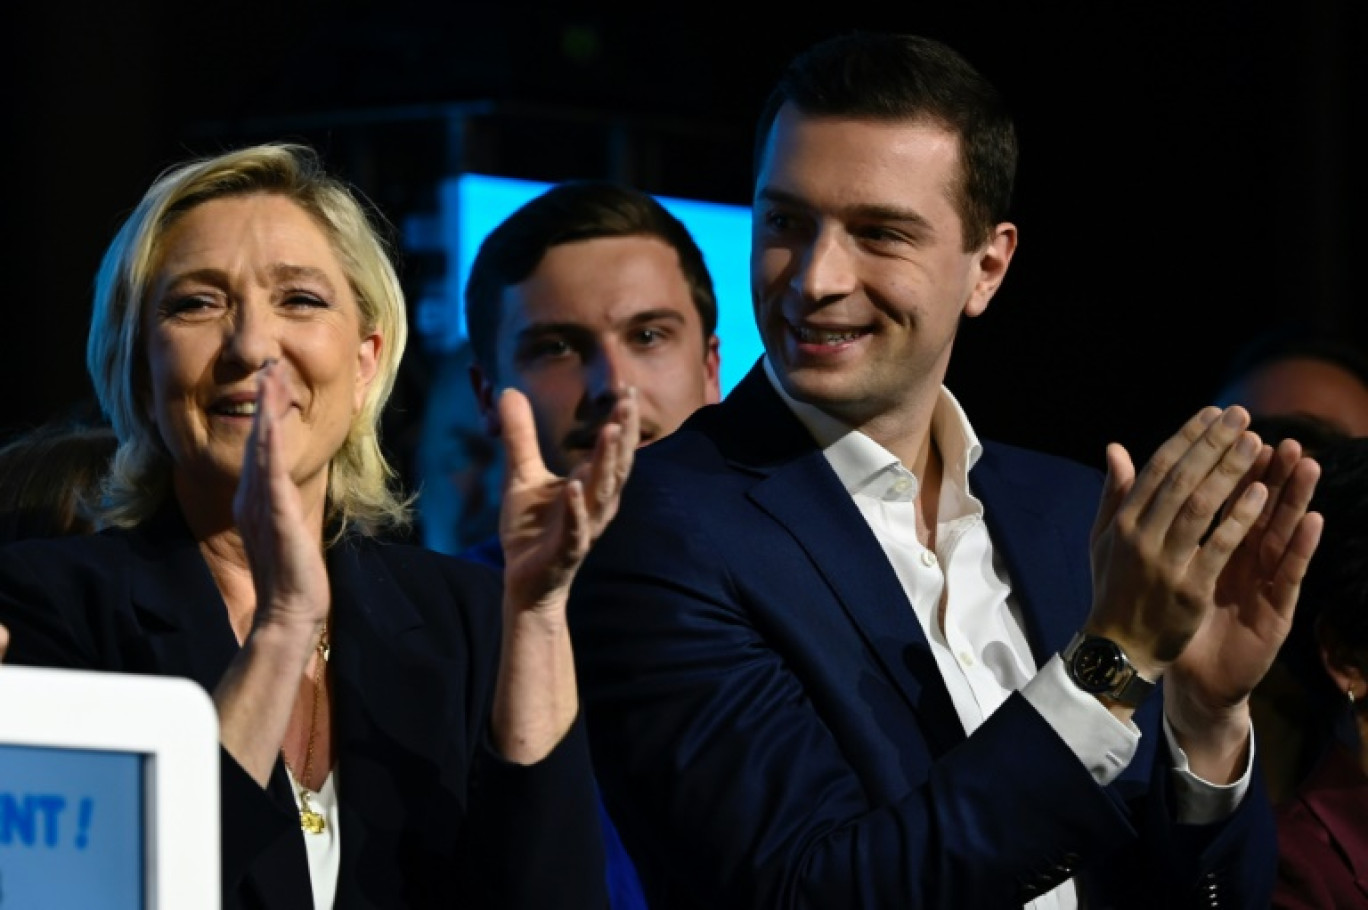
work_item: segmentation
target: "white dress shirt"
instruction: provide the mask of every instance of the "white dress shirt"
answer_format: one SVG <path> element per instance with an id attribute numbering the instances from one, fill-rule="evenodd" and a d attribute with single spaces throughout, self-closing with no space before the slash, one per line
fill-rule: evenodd
<path id="1" fill-rule="evenodd" d="M 1082 691 L 1069 680 L 1059 655 L 1052 656 L 1043 668 L 1036 667 L 1008 572 L 987 531 L 983 506 L 970 490 L 969 473 L 983 449 L 963 410 L 948 389 L 942 388 L 932 415 L 931 438 L 943 462 L 934 551 L 922 546 L 915 531 L 919 479 L 876 441 L 819 410 L 787 396 L 767 357 L 763 363 L 771 385 L 813 436 L 874 533 L 896 573 L 928 641 L 966 734 L 971 734 L 1014 691 L 1019 689 L 1080 759 L 1100 786 L 1113 782 L 1135 756 L 1141 734 L 1138 728 L 1115 717 L 1097 698 Z M 1192 775 L 1165 719 L 1164 730 L 1177 761 L 1175 772 L 1179 819 L 1193 823 L 1216 821 L 1233 811 L 1249 785 L 1253 755 L 1241 780 L 1228 786 L 1212 785 Z M 1071 879 L 1026 905 L 1031 910 L 1077 910 L 1079 895 Z"/>
<path id="2" fill-rule="evenodd" d="M 305 831 L 301 832 L 305 844 L 315 908 L 323 910 L 334 906 L 340 868 L 340 838 L 337 787 L 338 770 L 335 765 L 322 784 L 319 791 L 308 790 L 310 808 L 324 817 L 324 830 L 316 834 Z M 297 807 L 302 808 L 299 791 L 300 786 L 287 766 L 286 770 Z"/>

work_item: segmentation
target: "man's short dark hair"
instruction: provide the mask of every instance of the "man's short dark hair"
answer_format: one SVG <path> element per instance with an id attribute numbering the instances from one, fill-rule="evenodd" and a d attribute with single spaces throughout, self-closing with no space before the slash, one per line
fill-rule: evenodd
<path id="1" fill-rule="evenodd" d="M 700 317 L 705 345 L 716 332 L 718 314 L 714 286 L 701 251 L 685 225 L 649 194 L 617 182 L 602 180 L 571 180 L 556 185 L 521 206 L 484 239 L 472 265 L 465 291 L 465 317 L 468 336 L 475 361 L 491 378 L 497 376 L 498 333 L 504 290 L 529 278 L 549 249 L 563 244 L 600 238 L 641 236 L 658 238 L 675 250 L 692 299 Z"/>
<path id="2" fill-rule="evenodd" d="M 855 31 L 822 41 L 796 56 L 781 75 L 762 109 L 755 135 L 753 171 L 757 179 L 772 127 L 782 105 L 790 103 L 805 116 L 852 118 L 885 122 L 926 121 L 946 128 L 959 138 L 960 179 L 952 200 L 962 220 L 965 250 L 975 249 L 991 237 L 994 226 L 1008 219 L 1018 155 L 1016 131 L 1004 102 L 995 87 L 954 50 L 937 41 L 917 36 Z"/>

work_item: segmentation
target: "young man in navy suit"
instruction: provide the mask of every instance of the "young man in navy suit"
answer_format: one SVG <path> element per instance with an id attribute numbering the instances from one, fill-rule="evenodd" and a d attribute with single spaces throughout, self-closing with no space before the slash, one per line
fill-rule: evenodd
<path id="1" fill-rule="evenodd" d="M 612 414 L 624 387 L 633 388 L 641 417 L 641 445 L 647 445 L 674 430 L 694 409 L 719 400 L 720 351 L 715 290 L 700 248 L 684 224 L 651 195 L 615 181 L 575 180 L 559 183 L 518 208 L 484 239 L 473 264 L 466 291 L 466 316 L 474 362 L 470 369 L 472 388 L 490 437 L 502 433 L 497 403 L 500 389 L 511 386 L 525 393 L 532 408 L 542 457 L 551 471 L 566 476 L 592 455 L 601 423 Z M 602 815 L 612 910 L 643 910 L 645 904 L 635 870 L 615 833 L 611 818 Z M 497 534 L 464 550 L 465 556 L 502 569 L 503 554 Z"/>
<path id="2" fill-rule="evenodd" d="M 1277 851 L 1270 808 L 1259 784 L 1247 700 L 1284 638 L 1321 521 L 1306 510 L 1319 470 L 1295 445 L 1263 446 L 1242 408 L 1206 408 L 1189 420 L 1138 473 L 1122 446 L 1108 447 L 1106 476 L 1070 461 L 983 440 L 943 381 L 960 319 L 981 316 L 1002 283 L 1017 245 L 1017 229 L 1007 218 L 1017 154 L 1014 128 L 994 88 L 952 49 L 919 37 L 855 33 L 820 43 L 792 61 L 762 112 L 756 139 L 752 287 L 765 356 L 721 405 L 701 409 L 674 434 L 641 452 L 617 517 L 578 577 L 570 612 L 598 780 L 656 908 L 1267 906 Z"/>

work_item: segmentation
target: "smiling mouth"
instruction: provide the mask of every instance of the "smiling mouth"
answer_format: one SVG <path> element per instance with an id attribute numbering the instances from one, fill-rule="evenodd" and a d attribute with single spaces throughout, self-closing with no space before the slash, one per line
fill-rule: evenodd
<path id="1" fill-rule="evenodd" d="M 823 329 L 791 324 L 791 330 L 796 339 L 802 344 L 825 345 L 838 345 L 852 342 L 870 333 L 868 328 Z"/>
<path id="2" fill-rule="evenodd" d="M 242 417 L 250 417 L 255 416 L 257 409 L 257 401 L 241 401 L 215 404 L 210 410 L 214 413 L 227 416 Z"/>

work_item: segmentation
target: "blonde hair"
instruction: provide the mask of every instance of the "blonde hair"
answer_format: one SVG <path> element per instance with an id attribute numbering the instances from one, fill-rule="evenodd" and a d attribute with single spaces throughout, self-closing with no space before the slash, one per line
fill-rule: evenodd
<path id="1" fill-rule="evenodd" d="M 97 274 L 86 361 L 101 406 L 117 434 L 119 445 L 94 515 L 101 526 L 132 526 L 146 519 L 161 506 L 170 490 L 170 457 L 146 408 L 148 373 L 141 333 L 144 310 L 162 243 L 170 226 L 188 210 L 215 198 L 274 193 L 295 202 L 319 224 L 338 257 L 358 303 L 363 333 L 379 332 L 383 338 L 376 375 L 343 444 L 330 462 L 326 523 L 340 534 L 352 529 L 369 534 L 408 524 L 410 501 L 398 492 L 397 474 L 387 462 L 380 447 L 380 418 L 395 382 L 408 335 L 404 295 L 380 228 L 389 226 L 354 190 L 327 174 L 314 150 L 293 143 L 267 143 L 183 163 L 162 172 L 124 223 L 106 251 Z"/>

